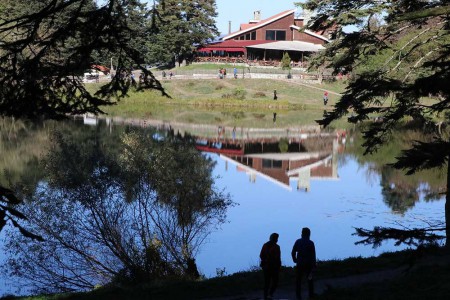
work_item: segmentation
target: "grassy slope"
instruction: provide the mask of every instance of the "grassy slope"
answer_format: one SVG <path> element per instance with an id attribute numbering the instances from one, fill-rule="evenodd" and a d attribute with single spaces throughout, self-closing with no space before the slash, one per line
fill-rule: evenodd
<path id="1" fill-rule="evenodd" d="M 118 105 L 103 108 L 105 112 L 112 116 L 118 116 L 130 118 L 168 120 L 186 123 L 213 124 L 218 125 L 251 127 L 289 127 L 315 124 L 315 120 L 321 118 L 324 108 L 322 101 L 323 90 L 305 87 L 294 82 L 264 79 L 230 79 L 182 80 L 168 79 L 161 82 L 171 98 L 167 98 L 155 91 L 131 92 L 129 96 L 120 101 Z M 333 83 L 313 86 L 335 92 L 341 92 L 345 88 L 343 83 Z M 330 100 L 326 109 L 331 109 L 338 96 L 330 94 Z M 279 100 L 273 101 L 273 92 L 276 88 Z M 90 83 L 88 87 L 93 92 L 98 86 Z M 277 123 L 273 125 L 273 113 L 277 113 Z M 241 96 L 245 99 L 237 99 Z"/>

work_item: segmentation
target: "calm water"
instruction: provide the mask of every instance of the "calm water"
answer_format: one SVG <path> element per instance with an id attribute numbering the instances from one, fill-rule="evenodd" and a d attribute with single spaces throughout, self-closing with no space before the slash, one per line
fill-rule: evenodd
<path id="1" fill-rule="evenodd" d="M 396 226 L 400 223 L 410 227 L 426 225 L 422 220 L 444 220 L 444 200 L 432 202 L 425 202 L 421 198 L 414 207 L 403 214 L 396 214 L 384 203 L 378 178 L 372 176 L 368 180 L 366 168 L 362 167 L 353 159 L 348 156 L 345 164 L 338 164 L 338 180 L 328 180 L 321 178 L 311 179 L 311 187 L 308 192 L 298 191 L 296 182 L 291 182 L 291 192 L 262 177 L 257 177 L 255 182 L 250 182 L 248 175 L 229 165 L 227 170 L 223 159 L 216 156 L 218 163 L 216 171 L 222 178 L 217 183 L 229 190 L 235 200 L 239 205 L 229 210 L 228 224 L 223 225 L 222 230 L 213 233 L 197 259 L 200 268 L 207 276 L 214 276 L 217 268 L 225 268 L 227 273 L 246 270 L 259 264 L 259 252 L 263 243 L 267 241 L 271 232 L 280 233 L 279 243 L 282 251 L 282 265 L 293 266 L 290 254 L 293 244 L 300 235 L 301 228 L 307 226 L 312 230 L 311 238 L 316 244 L 318 260 L 339 259 L 356 256 L 371 256 L 398 249 L 391 243 L 387 243 L 376 249 L 369 246 L 353 245 L 359 238 L 353 235 L 355 227 L 373 228 L 375 226 Z"/>
<path id="2" fill-rule="evenodd" d="M 216 180 L 217 187 L 230 193 L 232 200 L 239 204 L 229 209 L 227 222 L 218 231 L 213 231 L 197 256 L 199 271 L 208 277 L 216 276 L 219 269 L 227 274 L 247 270 L 259 264 L 259 251 L 272 232 L 280 233 L 279 243 L 281 247 L 283 265 L 292 266 L 290 251 L 295 240 L 299 237 L 302 227 L 308 226 L 312 232 L 311 238 L 316 244 L 317 256 L 319 260 L 340 259 L 348 257 L 377 255 L 383 252 L 401 249 L 390 243 L 383 244 L 380 248 L 374 249 L 370 246 L 354 245 L 360 239 L 353 235 L 355 227 L 372 228 L 376 226 L 402 226 L 413 227 L 426 225 L 423 220 L 444 221 L 444 198 L 436 201 L 425 201 L 423 195 L 419 192 L 419 198 L 412 207 L 400 213 L 387 205 L 382 191 L 381 176 L 366 165 L 360 165 L 354 157 L 344 149 L 352 143 L 352 139 L 342 140 L 331 138 L 322 150 L 316 146 L 314 150 L 300 153 L 293 152 L 281 154 L 271 151 L 269 145 L 263 150 L 253 151 L 261 145 L 261 136 L 258 141 L 246 148 L 245 153 L 236 154 L 225 151 L 214 151 L 214 148 L 224 150 L 225 139 L 219 144 L 214 144 L 209 150 L 223 153 L 204 153 L 217 162 L 214 172 L 220 178 Z M 219 127 L 219 138 L 226 138 L 233 142 L 247 135 L 244 130 L 230 131 L 221 136 Z M 0 283 L 0 295 L 15 292 L 10 279 L 4 278 Z M 303 133 L 301 137 L 291 133 L 290 141 L 294 144 L 296 140 L 309 140 Z M 203 133 L 203 139 L 198 138 L 203 146 L 208 140 Z"/>

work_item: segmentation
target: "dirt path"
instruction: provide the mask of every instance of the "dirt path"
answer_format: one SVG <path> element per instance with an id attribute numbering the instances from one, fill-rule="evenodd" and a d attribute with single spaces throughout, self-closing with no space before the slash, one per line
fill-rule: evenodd
<path id="1" fill-rule="evenodd" d="M 316 280 L 314 285 L 315 289 L 315 293 L 320 294 L 331 288 L 347 288 L 361 285 L 367 283 L 371 283 L 387 281 L 391 280 L 404 274 L 406 267 L 401 267 L 401 268 L 372 272 L 364 274 L 355 275 L 343 277 Z M 258 291 L 250 291 L 237 295 L 226 297 L 206 299 L 204 300 L 258 300 L 263 299 L 262 294 L 262 289 Z M 294 286 L 280 286 L 275 293 L 274 300 L 294 300 L 296 299 Z M 302 299 L 308 299 L 306 283 L 305 281 L 302 287 Z"/>
<path id="2" fill-rule="evenodd" d="M 386 281 L 387 282 L 406 275 L 410 271 L 416 270 L 422 266 L 431 265 L 439 265 L 444 266 L 450 264 L 450 255 L 446 254 L 447 255 L 430 256 L 418 260 L 411 266 L 406 265 L 396 268 L 389 269 L 361 274 L 335 278 L 321 279 L 316 280 L 314 285 L 316 294 L 321 294 L 330 289 L 335 288 L 349 288 L 358 286 L 369 283 L 378 283 Z M 241 294 L 227 297 L 212 298 L 203 300 L 258 300 L 263 299 L 262 286 L 260 290 L 249 291 Z M 274 296 L 274 300 L 294 300 L 296 299 L 294 286 L 279 286 Z M 307 286 L 305 281 L 302 286 L 302 299 L 308 299 Z"/>
<path id="3" fill-rule="evenodd" d="M 338 96 L 342 96 L 342 94 L 332 91 L 328 90 L 323 88 L 317 87 L 317 85 L 310 84 L 299 81 L 292 80 L 286 79 L 278 79 L 278 80 L 286 82 L 293 84 L 299 85 L 313 89 L 321 91 L 328 91 L 328 93 L 334 95 Z"/>

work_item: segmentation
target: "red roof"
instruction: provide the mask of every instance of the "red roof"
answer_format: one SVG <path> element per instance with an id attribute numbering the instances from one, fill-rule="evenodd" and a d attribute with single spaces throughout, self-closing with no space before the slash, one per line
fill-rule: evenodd
<path id="1" fill-rule="evenodd" d="M 244 149 L 219 149 L 212 147 L 207 146 L 195 145 L 195 148 L 200 151 L 204 152 L 215 153 L 231 155 L 243 155 L 244 153 Z"/>
<path id="2" fill-rule="evenodd" d="M 222 42 L 213 44 L 206 45 L 206 46 L 198 49 L 197 51 L 201 52 L 216 51 L 221 51 L 236 52 L 237 50 L 241 50 L 243 51 L 245 47 L 251 46 L 268 43 L 274 41 L 258 40 L 227 40 Z"/>
<path id="3" fill-rule="evenodd" d="M 102 72 L 109 73 L 110 69 L 107 67 L 99 65 L 92 65 L 91 68 L 94 69 L 95 69 Z"/>
<path id="4" fill-rule="evenodd" d="M 222 38 L 225 40 L 236 35 L 236 33 L 243 33 L 249 31 L 254 28 L 257 28 L 270 23 L 285 16 L 295 12 L 295 8 L 294 10 L 289 10 L 281 12 L 269 18 L 260 21 L 260 22 L 254 24 L 244 23 L 246 24 L 241 24 L 241 30 L 232 33 Z"/>
<path id="5" fill-rule="evenodd" d="M 240 30 L 244 30 L 252 27 L 256 24 L 252 24 L 244 23 L 240 25 Z"/>

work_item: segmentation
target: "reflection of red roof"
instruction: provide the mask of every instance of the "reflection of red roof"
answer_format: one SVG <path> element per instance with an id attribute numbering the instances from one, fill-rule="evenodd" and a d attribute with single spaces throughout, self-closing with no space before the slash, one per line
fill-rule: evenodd
<path id="1" fill-rule="evenodd" d="M 220 149 L 212 147 L 198 145 L 194 145 L 197 150 L 211 153 L 216 153 L 232 155 L 243 155 L 244 153 L 244 149 Z"/>

